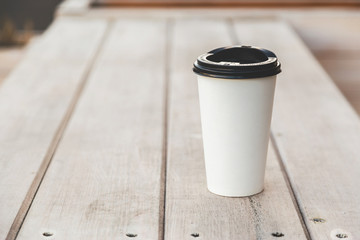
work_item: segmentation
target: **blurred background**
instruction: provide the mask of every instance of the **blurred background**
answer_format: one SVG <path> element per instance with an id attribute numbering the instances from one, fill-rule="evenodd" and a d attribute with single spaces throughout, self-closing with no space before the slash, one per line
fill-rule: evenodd
<path id="1" fill-rule="evenodd" d="M 262 11 L 266 14 L 276 15 L 286 20 L 294 29 L 327 72 L 357 112 L 360 113 L 360 11 L 360 0 L 92 0 L 66 0 L 76 8 L 86 5 L 97 10 L 107 10 L 122 9 L 125 13 L 127 10 L 134 12 L 148 8 L 179 9 L 186 13 L 186 9 L 194 9 L 205 8 L 218 9 L 227 8 L 238 9 L 242 11 Z M 33 41 L 47 29 L 55 18 L 60 5 L 66 4 L 60 0 L 0 0 L 0 84 L 21 59 L 28 44 Z"/>

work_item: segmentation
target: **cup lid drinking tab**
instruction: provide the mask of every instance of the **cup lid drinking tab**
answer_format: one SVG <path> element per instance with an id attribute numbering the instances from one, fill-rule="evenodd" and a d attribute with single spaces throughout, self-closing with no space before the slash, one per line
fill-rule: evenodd
<path id="1" fill-rule="evenodd" d="M 198 57 L 193 66 L 193 70 L 196 74 L 209 77 L 231 79 L 241 79 L 258 78 L 276 75 L 281 72 L 281 65 L 274 53 L 268 50 L 251 46 L 230 46 L 215 49 Z"/>

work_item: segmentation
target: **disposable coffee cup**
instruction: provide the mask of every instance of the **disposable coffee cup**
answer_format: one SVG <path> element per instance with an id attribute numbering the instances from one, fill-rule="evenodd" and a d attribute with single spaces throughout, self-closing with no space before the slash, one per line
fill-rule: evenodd
<path id="1" fill-rule="evenodd" d="M 204 150 L 207 184 L 209 191 L 219 195 L 233 197 L 242 197 L 256 194 L 264 190 L 264 178 L 274 94 L 277 74 L 281 72 L 280 64 L 275 54 L 268 50 L 250 46 L 232 46 L 213 50 L 198 57 L 193 66 L 193 71 L 197 74 Z"/>

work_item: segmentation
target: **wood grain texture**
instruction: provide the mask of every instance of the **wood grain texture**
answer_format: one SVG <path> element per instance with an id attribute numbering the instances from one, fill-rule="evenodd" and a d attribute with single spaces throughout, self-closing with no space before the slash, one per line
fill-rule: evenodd
<path id="1" fill-rule="evenodd" d="M 1 151 L 0 158 L 0 189 L 2 193 L 0 199 L 0 239 L 5 239 L 9 231 L 9 239 L 14 237 L 25 215 L 34 195 L 43 173 L 49 160 L 49 150 L 64 116 L 78 87 L 101 38 L 106 26 L 105 21 L 99 20 L 84 21 L 65 18 L 55 22 L 47 32 L 31 46 L 21 62 L 3 83 L 0 89 L 0 147 Z M 83 38 L 90 39 L 84 43 Z"/>
<path id="2" fill-rule="evenodd" d="M 160 218 L 161 178 L 163 139 L 164 110 L 163 101 L 165 79 L 164 75 L 165 43 L 165 23 L 160 21 L 145 20 L 126 20 L 116 22 L 95 64 L 87 85 L 43 181 L 17 239 L 40 239 L 44 232 L 53 233 L 52 239 L 112 239 L 127 239 L 126 234 L 136 234 L 138 239 L 159 239 L 158 231 Z"/>
<path id="3" fill-rule="evenodd" d="M 275 98 L 272 131 L 288 174 L 306 224 L 313 239 L 339 239 L 336 234 L 345 234 L 348 239 L 360 239 L 360 195 L 358 189 L 360 170 L 360 123 L 357 115 L 313 56 L 288 25 L 276 22 L 249 22 L 243 21 L 236 24 L 238 35 L 243 44 L 257 45 L 275 51 L 282 62 L 283 73 L 280 74 Z M 313 218 L 321 218 L 326 221 L 322 223 L 316 222 Z"/>
<path id="4" fill-rule="evenodd" d="M 173 28 L 170 65 L 169 120 L 167 174 L 166 192 L 165 240 L 192 239 L 191 234 L 199 234 L 199 238 L 212 240 L 223 239 L 273 239 L 272 233 L 280 232 L 286 235 L 281 239 L 306 239 L 295 208 L 292 201 L 272 146 L 270 144 L 267 167 L 265 191 L 258 195 L 247 198 L 233 198 L 221 197 L 211 193 L 207 190 L 206 183 L 202 144 L 196 76 L 191 70 L 193 62 L 198 55 L 217 47 L 231 44 L 232 40 L 229 33 L 230 27 L 224 20 L 177 20 Z"/>

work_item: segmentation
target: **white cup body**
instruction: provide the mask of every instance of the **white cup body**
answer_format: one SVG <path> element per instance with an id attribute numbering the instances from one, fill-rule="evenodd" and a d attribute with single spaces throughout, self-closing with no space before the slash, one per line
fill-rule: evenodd
<path id="1" fill-rule="evenodd" d="M 248 196 L 256 194 L 262 191 L 264 187 L 264 180 L 266 160 L 268 145 L 273 103 L 274 93 L 276 81 L 276 75 L 262 78 L 244 79 L 227 79 L 206 77 L 198 75 L 198 84 L 204 151 L 206 171 L 207 183 L 209 191 L 222 196 L 237 197 Z"/>

